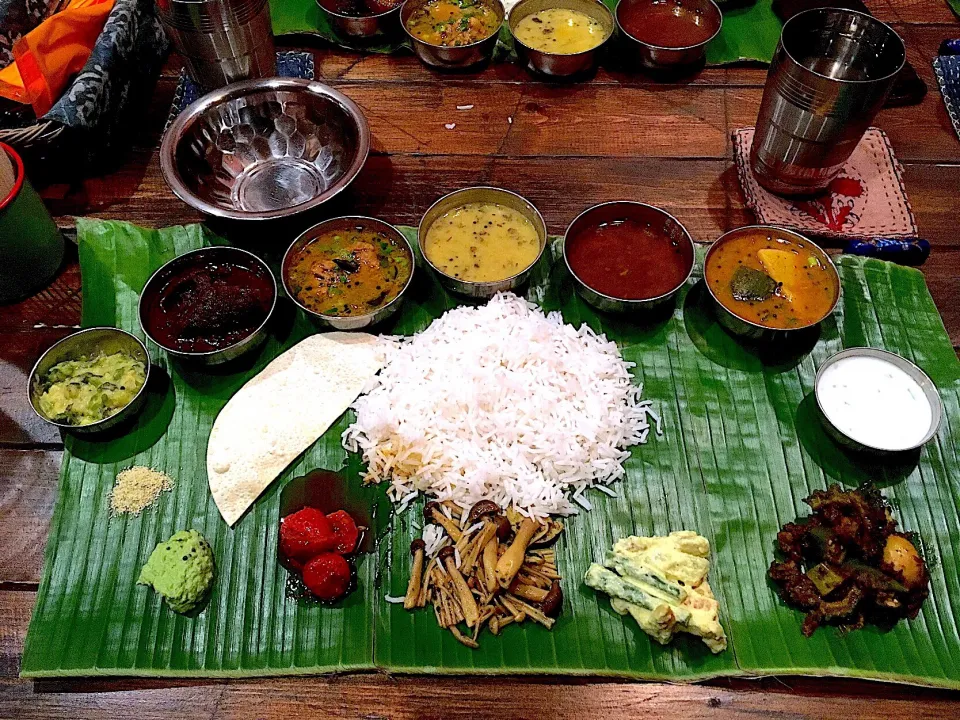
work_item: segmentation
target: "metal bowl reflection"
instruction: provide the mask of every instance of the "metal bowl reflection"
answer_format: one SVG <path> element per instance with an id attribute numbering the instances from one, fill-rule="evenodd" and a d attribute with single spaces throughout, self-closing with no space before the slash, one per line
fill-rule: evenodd
<path id="1" fill-rule="evenodd" d="M 165 180 L 176 195 L 193 208 L 213 216 L 237 220 L 262 220 L 288 217 L 319 206 L 344 190 L 362 169 L 370 149 L 370 132 L 361 108 L 343 94 L 321 83 L 302 79 L 270 78 L 239 82 L 203 96 L 184 110 L 165 134 L 160 153 L 161 167 Z"/>

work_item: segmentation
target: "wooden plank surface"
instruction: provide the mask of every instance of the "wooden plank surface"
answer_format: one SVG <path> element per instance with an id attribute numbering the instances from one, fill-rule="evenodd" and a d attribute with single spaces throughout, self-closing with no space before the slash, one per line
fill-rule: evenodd
<path id="1" fill-rule="evenodd" d="M 660 205 L 678 216 L 698 241 L 709 242 L 727 229 L 751 222 L 737 183 L 729 139 L 731 129 L 754 122 L 766 71 L 749 67 L 711 68 L 669 86 L 614 68 L 601 68 L 588 83 L 569 86 L 533 80 L 521 67 L 499 64 L 472 75 L 442 76 L 424 68 L 411 56 L 358 55 L 306 40 L 315 54 L 317 75 L 354 98 L 369 116 L 375 149 L 363 173 L 338 206 L 412 225 L 436 197 L 467 184 L 490 183 L 525 194 L 541 209 L 552 232 L 560 232 L 585 206 L 611 199 L 637 199 Z M 544 678 L 502 680 L 366 676 L 224 682 L 105 680 L 29 683 L 15 679 L 56 494 L 61 438 L 33 415 L 23 392 L 26 374 L 41 351 L 80 323 L 80 275 L 73 250 L 53 284 L 34 297 L 0 311 L 0 625 L 0 717 L 237 717 L 450 718 L 633 717 L 948 718 L 960 716 L 957 694 L 851 681 L 804 679 L 721 681 L 703 687 Z M 955 345 L 960 347 L 960 150 L 929 67 L 942 38 L 960 35 L 960 25 L 942 0 L 868 0 L 873 12 L 905 37 L 910 59 L 930 89 L 920 106 L 884 110 L 876 121 L 892 138 L 921 232 L 935 249 L 923 271 Z M 197 221 L 197 214 L 170 194 L 160 175 L 157 148 L 180 68 L 176 58 L 169 59 L 130 152 L 116 168 L 92 178 L 42 186 L 42 193 L 61 226 L 71 226 L 78 215 L 125 219 L 152 227 Z"/>
<path id="2" fill-rule="evenodd" d="M 482 717 L 503 720 L 580 720 L 593 717 L 609 720 L 633 720 L 637 718 L 708 718 L 712 720 L 745 720 L 763 718 L 834 720 L 844 717 L 871 720 L 898 718 L 941 720 L 954 717 L 958 706 L 955 693 L 834 679 L 798 678 L 719 681 L 704 685 L 645 684 L 565 678 L 442 678 L 372 674 L 294 679 L 263 679 L 240 681 L 170 681 L 123 679 L 99 679 L 23 682 L 14 678 L 34 598 L 31 591 L 0 592 L 0 718 L 38 719 L 63 716 L 76 720 L 107 717 L 136 718 L 202 717 L 211 720 L 255 717 L 264 720 L 289 720 L 293 718 L 336 718 L 370 720 L 475 720 Z"/>

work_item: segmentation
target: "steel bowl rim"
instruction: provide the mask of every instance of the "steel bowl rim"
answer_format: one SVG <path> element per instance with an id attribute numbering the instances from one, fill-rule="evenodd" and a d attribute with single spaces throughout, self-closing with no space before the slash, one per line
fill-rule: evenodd
<path id="1" fill-rule="evenodd" d="M 577 282 L 590 289 L 590 291 L 607 300 L 619 303 L 632 304 L 640 306 L 656 302 L 669 297 L 681 289 L 691 278 L 696 268 L 696 244 L 686 227 L 672 214 L 661 208 L 644 202 L 629 200 L 612 200 L 591 206 L 582 211 L 569 223 L 562 238 L 561 251 L 565 265 L 568 271 Z M 573 270 L 568 259 L 567 248 L 570 230 L 579 220 L 588 214 L 601 208 L 617 205 L 627 205 L 651 209 L 660 213 L 676 223 L 691 246 L 692 254 L 691 266 L 681 282 L 669 291 L 650 298 L 621 298 L 605 294 L 581 279 Z"/>
<path id="2" fill-rule="evenodd" d="M 624 2 L 628 2 L 631 0 L 618 0 L 617 4 L 613 12 L 616 28 L 627 37 L 631 40 L 646 47 L 656 50 L 675 51 L 679 52 L 696 49 L 704 47 L 716 38 L 722 29 L 723 23 L 723 14 L 715 0 L 706 0 L 713 8 L 719 20 L 719 24 L 714 34 L 704 41 L 687 46 L 673 47 L 656 45 L 636 38 L 622 27 L 619 17 L 619 9 Z"/>
<path id="3" fill-rule="evenodd" d="M 766 331 L 790 333 L 814 327 L 825 320 L 833 314 L 842 298 L 843 292 L 839 274 L 835 264 L 826 251 L 806 236 L 796 231 L 775 225 L 753 224 L 732 229 L 719 236 L 709 247 L 703 261 L 703 277 L 704 283 L 712 300 L 721 308 L 749 326 Z M 707 279 L 707 271 L 709 258 L 716 248 L 729 236 L 745 230 L 771 230 L 796 236 L 817 249 L 826 260 L 832 270 L 837 282 L 837 293 L 828 311 L 819 319 L 806 325 L 788 328 L 774 328 L 745 319 L 725 306 L 715 295 Z"/>
<path id="4" fill-rule="evenodd" d="M 836 7 L 811 7 L 792 16 L 785 21 L 781 30 L 781 35 L 778 43 L 785 53 L 798 68 L 816 77 L 838 83 L 854 85 L 873 83 L 881 83 L 898 74 L 907 63 L 906 44 L 902 37 L 893 29 L 891 25 L 871 15 L 855 10 Z M 864 80 L 832 78 L 810 69 L 797 60 L 794 56 L 782 43 L 782 37 L 788 25 L 798 17 L 808 13 L 821 12 L 826 10 L 841 11 L 860 16 L 865 20 L 875 22 L 883 27 L 899 40 L 903 50 L 903 57 L 897 69 L 881 77 Z"/>
<path id="5" fill-rule="evenodd" d="M 879 348 L 864 346 L 853 346 L 839 351 L 831 355 L 822 362 L 817 371 L 814 382 L 814 396 L 821 415 L 835 431 L 856 445 L 871 451 L 883 453 L 903 453 L 917 450 L 932 440 L 937 434 L 942 424 L 943 418 L 945 412 L 942 397 L 936 385 L 927 373 L 912 361 L 894 352 Z M 841 430 L 830 418 L 824 410 L 820 398 L 820 381 L 825 370 L 840 360 L 850 357 L 860 356 L 866 350 L 868 355 L 874 353 L 893 359 L 891 363 L 895 366 L 899 363 L 907 366 L 918 375 L 927 381 L 932 389 L 937 402 L 938 413 L 936 419 L 920 442 L 910 447 L 892 450 L 888 448 L 877 447 L 856 439 Z M 930 403 L 932 413 L 934 409 L 934 404 Z M 924 392 L 924 396 L 929 402 L 929 398 Z"/>
<path id="6" fill-rule="evenodd" d="M 422 216 L 417 228 L 418 243 L 420 247 L 421 254 L 428 267 L 439 276 L 454 283 L 462 283 L 467 286 L 480 287 L 510 283 L 525 275 L 539 263 L 549 244 L 549 235 L 545 221 L 538 208 L 528 199 L 518 193 L 498 187 L 482 185 L 462 188 L 443 195 L 431 204 Z M 529 265 L 513 275 L 496 281 L 469 281 L 453 277 L 439 269 L 429 258 L 424 247 L 424 239 L 429 227 L 424 228 L 424 220 L 436 206 L 452 197 L 465 192 L 477 190 L 486 190 L 509 195 L 521 200 L 533 210 L 544 232 L 540 248 L 536 257 Z"/>
<path id="7" fill-rule="evenodd" d="M 39 418 L 50 425 L 66 430 L 78 430 L 83 432 L 94 431 L 99 427 L 111 421 L 115 422 L 117 417 L 125 412 L 136 403 L 147 390 L 150 379 L 152 364 L 146 344 L 142 340 L 131 333 L 116 327 L 108 326 L 95 326 L 82 329 L 64 337 L 54 343 L 43 352 L 34 364 L 28 376 L 27 383 L 27 394 L 32 409 Z M 85 425 L 71 425 L 54 421 L 41 413 L 34 399 L 33 387 L 37 376 L 39 366 L 50 353 L 63 344 L 82 335 L 93 332 L 105 332 L 117 333 L 133 340 L 142 349 L 144 357 L 145 375 L 144 383 L 130 401 L 111 416 Z"/>
<path id="8" fill-rule="evenodd" d="M 327 322 L 348 319 L 363 320 L 371 318 L 387 310 L 400 302 L 412 283 L 416 269 L 416 256 L 413 246 L 403 233 L 393 224 L 376 217 L 361 215 L 346 215 L 327 219 L 316 224 L 305 230 L 297 236 L 284 253 L 280 267 L 281 282 L 285 293 L 296 306 L 308 315 Z M 316 240 L 315 232 L 326 225 L 343 221 L 371 222 L 387 227 L 403 241 L 410 254 L 411 262 L 411 271 L 406 282 L 394 299 L 368 313 L 349 317 L 319 313 L 304 306 L 288 288 L 287 267 L 287 261 L 296 246 L 309 235 L 313 234 Z"/>
<path id="9" fill-rule="evenodd" d="M 392 13 L 398 14 L 404 3 L 402 2 L 386 11 L 377 14 L 360 16 L 348 15 L 331 10 L 323 5 L 320 0 L 315 0 L 317 6 L 322 10 L 328 14 L 339 19 L 350 20 L 370 20 L 382 18 Z"/>
<path id="10" fill-rule="evenodd" d="M 175 257 L 166 262 L 153 272 L 141 290 L 138 302 L 138 321 L 145 336 L 162 350 L 172 356 L 192 360 L 201 360 L 221 354 L 234 349 L 253 338 L 264 330 L 272 317 L 278 300 L 279 290 L 275 275 L 264 260 L 250 251 L 235 246 L 225 245 L 213 245 L 191 250 Z M 233 344 L 213 350 L 200 352 L 188 352 L 170 348 L 156 340 L 150 332 L 144 319 L 144 294 L 161 272 L 177 262 L 188 262 L 186 259 L 201 253 L 210 251 L 219 252 L 237 252 L 251 258 L 265 269 L 273 287 L 273 293 L 271 305 L 263 321 L 251 332 Z"/>
<path id="11" fill-rule="evenodd" d="M 613 36 L 618 27 L 614 12 L 600 0 L 590 0 L 591 4 L 597 7 L 601 12 L 605 12 L 612 22 L 612 27 L 610 33 L 597 45 L 592 48 L 576 53 L 554 53 L 547 51 L 534 48 L 518 39 L 515 34 L 511 19 L 515 10 L 531 0 L 519 0 L 510 10 L 505 20 L 514 42 L 529 51 L 543 54 L 550 57 L 567 58 L 574 58 L 599 51 Z"/>
<path id="12" fill-rule="evenodd" d="M 494 31 L 489 35 L 472 43 L 465 45 L 455 46 L 437 45 L 426 41 L 413 35 L 407 27 L 406 21 L 400 18 L 400 23 L 406 35 L 412 42 L 419 43 L 428 47 L 443 50 L 466 50 L 475 48 L 484 43 L 489 42 L 491 38 L 496 37 L 499 33 L 507 19 L 508 14 L 502 0 L 483 0 L 494 4 L 500 8 L 502 14 L 500 23 Z M 417 3 L 426 4 L 430 0 L 405 0 L 400 6 L 401 10 L 406 7 L 408 3 L 412 6 Z"/>
<path id="13" fill-rule="evenodd" d="M 185 108 L 163 135 L 160 151 L 161 170 L 165 181 L 173 193 L 186 204 L 210 216 L 233 220 L 263 221 L 289 217 L 315 208 L 331 200 L 348 187 L 357 177 L 368 159 L 371 143 L 369 125 L 359 105 L 337 89 L 315 80 L 272 77 L 236 82 L 205 94 Z M 197 119 L 201 113 L 229 99 L 269 90 L 288 90 L 323 96 L 338 103 L 355 125 L 358 133 L 357 151 L 349 166 L 337 181 L 318 196 L 294 206 L 268 211 L 247 211 L 220 207 L 197 197 L 182 180 L 175 161 L 176 151 L 187 125 Z"/>

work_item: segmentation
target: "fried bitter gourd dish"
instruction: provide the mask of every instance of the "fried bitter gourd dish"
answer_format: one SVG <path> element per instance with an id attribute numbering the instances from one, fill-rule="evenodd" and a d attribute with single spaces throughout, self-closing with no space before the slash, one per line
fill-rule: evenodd
<path id="1" fill-rule="evenodd" d="M 807 612 L 801 631 L 808 637 L 823 623 L 836 625 L 846 630 L 858 629 L 868 622 L 888 626 L 904 618 L 915 618 L 929 593 L 929 576 L 926 565 L 909 535 L 898 531 L 890 509 L 877 489 L 867 486 L 849 492 L 833 484 L 826 491 L 814 491 L 804 502 L 814 511 L 811 516 L 801 521 L 784 525 L 777 537 L 778 556 L 771 564 L 769 573 L 787 604 Z"/>

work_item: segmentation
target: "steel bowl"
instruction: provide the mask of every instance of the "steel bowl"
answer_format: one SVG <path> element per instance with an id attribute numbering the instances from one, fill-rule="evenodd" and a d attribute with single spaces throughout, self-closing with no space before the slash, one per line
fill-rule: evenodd
<path id="1" fill-rule="evenodd" d="M 160 155 L 163 177 L 173 192 L 190 206 L 211 216 L 236 220 L 265 220 L 289 217 L 314 208 L 331 199 L 349 185 L 363 167 L 370 149 L 370 134 L 366 120 L 359 107 L 342 93 L 318 82 L 291 78 L 269 78 L 238 82 L 202 96 L 183 111 L 164 135 Z"/>
<path id="2" fill-rule="evenodd" d="M 399 16 L 402 3 L 384 12 L 363 16 L 349 15 L 338 11 L 329 0 L 316 0 L 318 6 L 322 15 L 326 16 L 336 34 L 350 41 L 362 41 L 392 36 L 399 34 Z"/>
<path id="3" fill-rule="evenodd" d="M 236 359 L 260 346 L 267 338 L 267 326 L 275 310 L 278 293 L 276 279 L 269 267 L 262 259 L 248 251 L 233 246 L 211 246 L 187 252 L 171 260 L 155 271 L 144 286 L 140 296 L 138 315 L 141 328 L 147 338 L 172 357 L 204 367 L 219 365 Z M 193 264 L 207 263 L 211 261 L 227 262 L 232 261 L 239 265 L 256 266 L 265 271 L 271 282 L 273 293 L 272 301 L 266 316 L 259 326 L 247 336 L 234 344 L 216 350 L 200 352 L 188 352 L 169 347 L 161 343 L 151 331 L 146 313 L 147 305 L 145 299 L 155 296 L 175 273 Z"/>
<path id="4" fill-rule="evenodd" d="M 585 73 L 596 67 L 600 50 L 613 34 L 616 26 L 613 14 L 601 0 L 521 0 L 511 10 L 508 17 L 508 26 L 515 39 L 515 45 L 519 59 L 531 71 L 554 77 L 567 77 Z M 602 23 L 607 35 L 595 48 L 574 54 L 551 53 L 533 48 L 516 39 L 515 29 L 522 20 L 529 16 L 547 9 L 555 8 L 577 10 Z"/>
<path id="5" fill-rule="evenodd" d="M 545 222 L 539 211 L 528 200 L 513 192 L 493 187 L 480 186 L 461 189 L 439 199 L 426 211 L 418 227 L 418 241 L 423 259 L 438 278 L 442 286 L 449 291 L 472 298 L 489 299 L 498 293 L 514 290 L 525 283 L 540 260 L 547 245 L 547 234 Z M 426 253 L 424 244 L 428 230 L 435 220 L 449 211 L 466 204 L 479 202 L 499 204 L 510 208 L 522 214 L 533 224 L 540 241 L 540 248 L 536 258 L 527 268 L 513 276 L 502 280 L 483 282 L 474 282 L 462 280 L 446 274 L 433 264 Z"/>
<path id="6" fill-rule="evenodd" d="M 773 342 L 780 341 L 790 337 L 795 337 L 798 332 L 814 327 L 832 314 L 840 300 L 841 290 L 839 274 L 828 254 L 820 247 L 801 234 L 775 226 L 753 225 L 735 229 L 724 234 L 713 243 L 704 260 L 704 281 L 720 324 L 735 335 L 756 341 Z M 819 257 L 831 271 L 836 281 L 837 293 L 827 313 L 816 321 L 803 326 L 785 329 L 768 327 L 742 318 L 722 304 L 713 292 L 707 275 L 711 256 L 724 243 L 747 232 L 753 232 L 757 230 L 774 233 L 805 244 L 816 252 Z"/>
<path id="7" fill-rule="evenodd" d="M 573 280 L 575 289 L 587 303 L 604 312 L 624 313 L 639 310 L 650 310 L 670 302 L 676 294 L 689 280 L 695 265 L 695 245 L 689 233 L 677 219 L 662 209 L 643 203 L 631 201 L 612 201 L 591 207 L 579 214 L 568 227 L 563 239 L 562 252 L 565 265 Z M 586 228 L 626 219 L 658 226 L 675 243 L 682 247 L 689 266 L 682 281 L 669 291 L 656 297 L 641 299 L 623 299 L 601 293 L 582 281 L 570 265 L 567 249 L 572 239 Z"/>
<path id="8" fill-rule="evenodd" d="M 281 278 L 284 290 L 288 296 L 297 306 L 320 326 L 344 331 L 357 330 L 377 324 L 392 316 L 402 305 L 403 297 L 412 283 L 416 267 L 415 253 L 409 241 L 395 226 L 375 218 L 362 216 L 346 216 L 326 220 L 306 230 L 293 242 L 284 255 L 281 267 Z M 289 268 L 293 255 L 311 243 L 322 233 L 331 230 L 349 230 L 359 228 L 377 230 L 399 241 L 407 248 L 411 261 L 411 273 L 405 285 L 393 300 L 370 313 L 364 315 L 344 317 L 322 314 L 308 308 L 299 301 L 289 286 Z"/>
<path id="9" fill-rule="evenodd" d="M 893 455 L 910 452 L 920 448 L 936 436 L 943 416 L 943 406 L 941 397 L 934 383 L 924 371 L 908 360 L 892 352 L 873 348 L 855 347 L 843 350 L 831 356 L 819 367 L 815 381 L 815 395 L 820 418 L 828 434 L 840 444 L 857 451 L 887 455 Z M 878 358 L 888 362 L 902 370 L 919 384 L 930 406 L 931 412 L 931 425 L 921 441 L 908 448 L 893 450 L 868 445 L 849 436 L 833 424 L 825 412 L 821 399 L 820 381 L 826 369 L 842 359 L 856 356 Z"/>
<path id="10" fill-rule="evenodd" d="M 43 353 L 32 369 L 28 379 L 27 392 L 32 408 L 41 419 L 54 426 L 78 435 L 100 433 L 111 429 L 140 413 L 146 399 L 148 385 L 150 381 L 151 362 L 145 345 L 134 335 L 114 327 L 95 327 L 85 329 L 61 339 Z M 67 360 L 89 359 L 102 352 L 106 354 L 121 352 L 127 353 L 144 364 L 146 378 L 142 387 L 128 404 L 112 416 L 87 425 L 77 426 L 54 421 L 46 417 L 39 408 L 39 398 L 41 394 L 41 381 L 53 366 Z"/>
<path id="11" fill-rule="evenodd" d="M 430 44 L 412 35 L 407 26 L 407 22 L 414 12 L 427 4 L 431 0 L 406 0 L 401 9 L 400 20 L 404 31 L 410 40 L 415 54 L 425 65 L 442 70 L 465 70 L 491 60 L 506 12 L 501 0 L 485 0 L 499 16 L 500 22 L 498 30 L 486 38 L 468 45 L 449 47 Z"/>
<path id="12" fill-rule="evenodd" d="M 674 70 L 693 65 L 703 60 L 706 53 L 706 47 L 720 32 L 723 20 L 722 13 L 714 0 L 673 0 L 677 5 L 687 8 L 696 13 L 702 13 L 707 22 L 715 24 L 715 30 L 709 38 L 699 43 L 683 47 L 668 47 L 655 45 L 635 38 L 624 29 L 621 22 L 621 14 L 624 9 L 633 5 L 650 5 L 659 0 L 619 0 L 615 12 L 616 22 L 624 45 L 635 60 L 643 67 L 654 70 Z"/>

